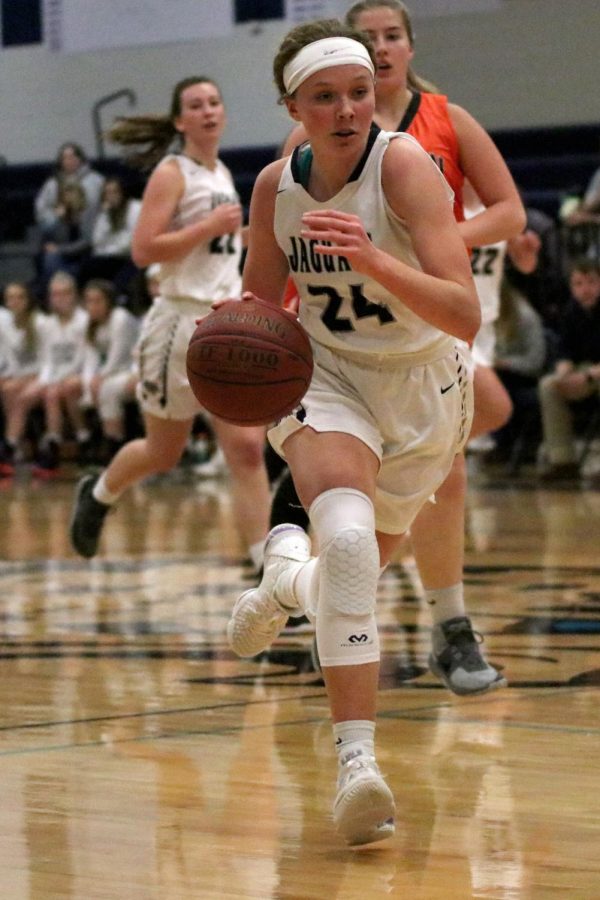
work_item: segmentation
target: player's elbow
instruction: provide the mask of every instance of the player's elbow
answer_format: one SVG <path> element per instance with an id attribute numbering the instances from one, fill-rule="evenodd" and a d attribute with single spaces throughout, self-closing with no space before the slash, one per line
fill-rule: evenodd
<path id="1" fill-rule="evenodd" d="M 512 234 L 519 235 L 524 231 L 527 225 L 527 217 L 525 209 L 523 205 L 520 201 L 518 203 L 514 203 L 511 209 L 511 223 L 510 225 Z"/>
<path id="2" fill-rule="evenodd" d="M 137 245 L 134 241 L 132 245 L 131 252 L 132 260 L 138 268 L 144 268 L 152 264 L 156 260 L 153 260 L 147 250 L 142 246 Z"/>
<path id="3" fill-rule="evenodd" d="M 481 311 L 479 302 L 472 303 L 465 307 L 464 314 L 458 327 L 455 333 L 456 337 L 469 343 L 473 342 L 481 326 Z"/>

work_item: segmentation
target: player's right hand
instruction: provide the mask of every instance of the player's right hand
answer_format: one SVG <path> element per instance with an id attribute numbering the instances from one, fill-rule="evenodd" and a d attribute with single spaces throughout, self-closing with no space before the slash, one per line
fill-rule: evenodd
<path id="1" fill-rule="evenodd" d="M 207 218 L 210 222 L 211 228 L 215 237 L 236 232 L 241 228 L 243 221 L 243 211 L 241 205 L 236 203 L 223 203 L 216 207 L 211 212 Z"/>

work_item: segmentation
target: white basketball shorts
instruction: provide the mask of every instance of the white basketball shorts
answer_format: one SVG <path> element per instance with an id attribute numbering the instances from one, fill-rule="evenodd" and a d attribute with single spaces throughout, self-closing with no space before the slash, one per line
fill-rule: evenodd
<path id="1" fill-rule="evenodd" d="M 472 348 L 472 356 L 474 365 L 488 367 L 493 367 L 495 355 L 496 335 L 494 322 L 489 322 L 481 326 L 475 338 Z"/>
<path id="2" fill-rule="evenodd" d="M 186 372 L 186 357 L 189 341 L 196 327 L 196 320 L 211 312 L 210 304 L 186 298 L 174 300 L 158 297 L 143 320 L 136 354 L 138 366 L 139 379 L 136 391 L 141 408 L 146 412 L 160 418 L 183 420 L 193 418 L 202 410 L 191 389 Z"/>
<path id="3" fill-rule="evenodd" d="M 389 365 L 371 367 L 342 357 L 313 342 L 315 366 L 312 382 L 298 410 L 283 419 L 268 431 L 268 438 L 275 450 L 285 459 L 284 442 L 297 429 L 308 426 L 319 432 L 336 431 L 350 434 L 361 439 L 382 461 L 377 479 L 375 503 L 376 528 L 391 535 L 406 532 L 422 506 L 435 492 L 449 472 L 456 454 L 462 450 L 470 430 L 473 411 L 473 389 L 467 347 L 457 347 L 442 358 L 430 363 L 415 366 Z"/>

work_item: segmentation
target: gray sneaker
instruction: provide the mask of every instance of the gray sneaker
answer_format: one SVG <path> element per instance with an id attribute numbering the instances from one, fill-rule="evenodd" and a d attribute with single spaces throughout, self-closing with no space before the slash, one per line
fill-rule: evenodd
<path id="1" fill-rule="evenodd" d="M 281 524 L 272 529 L 266 541 L 262 580 L 258 587 L 247 591 L 240 596 L 233 608 L 231 618 L 227 626 L 227 637 L 230 648 L 240 657 L 252 657 L 268 648 L 285 626 L 292 609 L 285 604 L 294 602 L 289 592 L 290 575 L 299 565 L 310 559 L 310 541 L 304 529 L 292 524 Z"/>
<path id="2" fill-rule="evenodd" d="M 110 511 L 111 507 L 96 500 L 92 493 L 94 486 L 99 478 L 99 474 L 90 474 L 81 478 L 78 484 L 73 512 L 70 527 L 70 536 L 72 545 L 76 552 L 86 558 L 91 558 L 96 554 L 105 516 Z"/>
<path id="3" fill-rule="evenodd" d="M 483 640 L 480 634 L 473 631 L 470 620 L 466 617 L 456 617 L 433 627 L 433 649 L 429 657 L 429 665 L 432 672 L 454 693 L 458 695 L 478 694 L 506 686 L 507 682 L 503 675 L 485 661 L 478 646 Z"/>

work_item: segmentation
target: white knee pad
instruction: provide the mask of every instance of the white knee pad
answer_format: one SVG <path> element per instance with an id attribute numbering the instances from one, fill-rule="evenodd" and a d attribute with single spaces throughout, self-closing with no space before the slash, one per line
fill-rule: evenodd
<path id="1" fill-rule="evenodd" d="M 357 665 L 379 661 L 379 644 L 375 616 L 376 589 L 380 570 L 378 545 L 376 541 L 373 504 L 366 495 L 354 489 L 340 488 L 320 494 L 310 507 L 309 514 L 319 545 L 319 585 L 316 624 L 317 642 L 321 666 Z"/>

